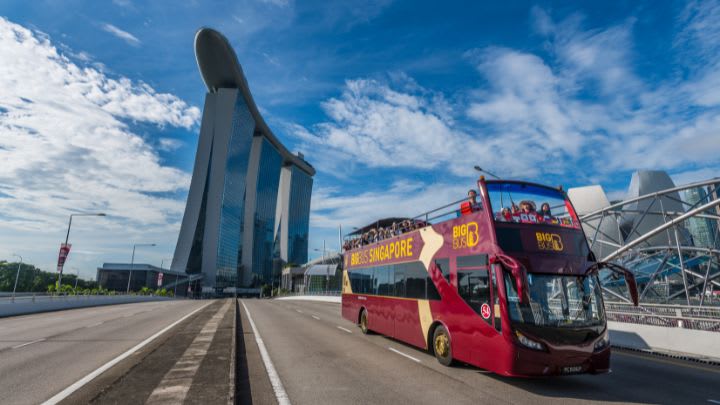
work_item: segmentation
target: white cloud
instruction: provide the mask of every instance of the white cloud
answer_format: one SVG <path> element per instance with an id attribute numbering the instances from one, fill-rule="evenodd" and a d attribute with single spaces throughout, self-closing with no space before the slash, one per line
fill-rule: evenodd
<path id="1" fill-rule="evenodd" d="M 21 251 L 30 261 L 48 268 L 54 260 L 58 243 L 63 239 L 68 215 L 74 212 L 106 212 L 106 219 L 83 219 L 74 224 L 72 239 L 87 237 L 86 243 L 93 246 L 102 245 L 108 254 L 133 241 L 154 238 L 157 243 L 174 244 L 185 201 L 165 196 L 185 191 L 189 184 L 189 174 L 173 167 L 163 166 L 156 151 L 141 137 L 132 131 L 129 122 L 133 121 L 193 129 L 200 118 L 200 110 L 170 94 L 158 93 L 146 84 L 134 82 L 126 78 L 110 78 L 101 71 L 78 65 L 60 53 L 47 37 L 0 18 L 0 110 L 0 209 L 0 257 Z M 108 257 L 84 257 L 88 266 L 97 265 Z"/>
<path id="2" fill-rule="evenodd" d="M 183 146 L 183 142 L 177 139 L 173 138 L 160 138 L 158 142 L 159 144 L 158 146 L 160 150 L 167 151 L 173 151 L 178 149 Z"/>
<path id="3" fill-rule="evenodd" d="M 142 43 L 139 39 L 130 33 L 119 28 L 109 23 L 105 23 L 101 25 L 103 30 L 123 40 L 129 44 L 133 46 L 138 46 Z"/>

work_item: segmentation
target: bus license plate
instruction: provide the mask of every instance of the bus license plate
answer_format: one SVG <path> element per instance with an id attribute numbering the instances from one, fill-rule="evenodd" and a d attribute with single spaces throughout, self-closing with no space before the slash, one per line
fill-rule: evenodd
<path id="1" fill-rule="evenodd" d="M 562 373 L 565 374 L 574 374 L 582 372 L 583 368 L 581 365 L 577 365 L 579 366 L 571 366 L 563 367 L 562 369 Z"/>

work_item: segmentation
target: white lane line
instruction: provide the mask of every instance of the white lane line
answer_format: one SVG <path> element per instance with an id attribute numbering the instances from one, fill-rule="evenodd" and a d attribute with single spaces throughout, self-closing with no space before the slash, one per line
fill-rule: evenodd
<path id="1" fill-rule="evenodd" d="M 295 310 L 299 313 L 304 313 L 302 310 L 297 309 Z"/>
<path id="2" fill-rule="evenodd" d="M 53 405 L 57 404 L 107 370 L 145 346 L 175 326 L 212 303 L 212 301 L 196 309 L 169 325 L 117 357 L 113 359 L 79 380 L 43 403 L 43 405 Z"/>
<path id="3" fill-rule="evenodd" d="M 313 318 L 317 320 L 320 320 L 321 318 L 315 315 L 312 315 L 312 319 Z"/>
<path id="4" fill-rule="evenodd" d="M 200 364 L 206 356 L 209 348 L 218 328 L 220 323 L 231 306 L 231 301 L 227 301 L 206 323 L 190 345 L 167 373 L 153 391 L 150 396 L 145 402 L 146 405 L 151 404 L 180 404 L 184 403 L 185 399 L 199 368 Z"/>
<path id="5" fill-rule="evenodd" d="M 269 354 L 259 333 L 256 327 L 248 309 L 244 302 L 241 302 L 248 317 L 248 321 L 250 324 L 264 364 L 269 378 L 279 405 L 290 405 L 291 403 L 274 366 L 270 358 Z"/>
<path id="6" fill-rule="evenodd" d="M 352 333 L 352 331 L 340 326 L 337 326 L 337 328 L 348 333 Z"/>
<path id="7" fill-rule="evenodd" d="M 391 347 L 388 347 L 389 350 L 394 352 L 407 358 L 419 363 L 422 361 L 409 355 L 399 351 Z"/>
<path id="8" fill-rule="evenodd" d="M 718 404 L 720 404 L 720 401 L 711 399 L 706 400 L 711 403 Z"/>
<path id="9" fill-rule="evenodd" d="M 100 321 L 102 322 L 98 322 L 87 326 L 84 328 L 90 328 L 101 325 L 105 322 L 104 321 Z"/>
<path id="10" fill-rule="evenodd" d="M 16 346 L 13 346 L 12 349 L 17 349 L 23 347 L 46 340 L 45 338 L 41 338 L 33 341 L 24 343 Z"/>

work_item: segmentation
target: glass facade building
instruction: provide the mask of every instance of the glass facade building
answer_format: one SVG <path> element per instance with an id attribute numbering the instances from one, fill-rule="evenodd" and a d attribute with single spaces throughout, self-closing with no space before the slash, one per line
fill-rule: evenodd
<path id="1" fill-rule="evenodd" d="M 290 188 L 289 205 L 288 248 L 288 261 L 299 265 L 308 262 L 309 229 L 309 218 L 311 194 L 313 181 L 312 177 L 293 166 L 292 171 Z"/>
<path id="2" fill-rule="evenodd" d="M 252 272 L 255 279 L 262 283 L 269 282 L 272 275 L 273 260 L 279 258 L 279 251 L 275 248 L 276 236 L 276 230 L 274 229 L 280 174 L 282 162 L 282 158 L 278 151 L 267 140 L 263 139 L 261 148 L 256 190 L 256 207 L 254 215 L 254 230 L 252 260 Z"/>
<path id="3" fill-rule="evenodd" d="M 236 286 L 238 274 L 238 268 L 243 249 L 242 231 L 244 227 L 245 190 L 248 167 L 248 163 L 255 123 L 242 96 L 238 95 L 233 111 L 231 131 L 227 147 L 227 159 L 225 168 L 217 252 L 217 259 L 214 288 L 219 289 Z"/>
<path id="4" fill-rule="evenodd" d="M 190 289 L 193 295 L 218 295 L 236 292 L 238 288 L 256 290 L 280 277 L 279 267 L 288 262 L 304 263 L 307 259 L 310 202 L 314 169 L 301 156 L 289 152 L 267 126 L 254 103 L 236 56 L 224 36 L 212 29 L 201 29 L 195 36 L 195 50 L 199 69 L 208 89 L 204 106 L 197 151 L 189 193 L 171 269 L 178 272 L 202 274 L 202 280 L 194 282 Z"/>

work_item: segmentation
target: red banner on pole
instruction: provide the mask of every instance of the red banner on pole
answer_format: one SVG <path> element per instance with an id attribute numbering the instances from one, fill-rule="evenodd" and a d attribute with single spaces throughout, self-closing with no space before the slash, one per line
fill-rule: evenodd
<path id="1" fill-rule="evenodd" d="M 62 272 L 63 267 L 71 248 L 71 244 L 68 244 L 62 243 L 60 249 L 58 259 L 57 272 Z"/>
<path id="2" fill-rule="evenodd" d="M 163 277 L 163 273 L 161 272 L 159 273 L 158 274 L 157 287 L 161 287 L 162 285 Z"/>

